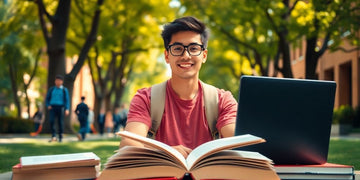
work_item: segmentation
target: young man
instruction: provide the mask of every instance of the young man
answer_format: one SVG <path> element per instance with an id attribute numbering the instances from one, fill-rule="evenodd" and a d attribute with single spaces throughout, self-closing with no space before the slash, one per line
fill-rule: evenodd
<path id="1" fill-rule="evenodd" d="M 55 120 L 57 117 L 58 119 L 58 126 L 59 142 L 63 141 L 62 140 L 63 128 L 64 124 L 63 120 L 64 114 L 64 110 L 66 116 L 69 115 L 69 109 L 70 105 L 68 89 L 63 86 L 63 76 L 59 75 L 58 74 L 55 78 L 55 86 L 51 87 L 48 91 L 46 98 L 46 106 L 49 111 L 49 118 L 52 134 L 52 138 L 48 142 L 57 141 L 56 137 Z"/>
<path id="2" fill-rule="evenodd" d="M 199 79 L 199 71 L 203 63 L 205 63 L 207 58 L 207 50 L 208 32 L 204 24 L 194 17 L 182 17 L 165 26 L 162 35 L 164 41 L 165 49 L 164 53 L 166 62 L 171 65 L 172 77 L 167 81 L 166 90 L 165 107 L 160 126 L 156 134 L 155 139 L 165 143 L 173 147 L 186 157 L 194 148 L 208 141 L 212 140 L 212 135 L 209 129 L 205 114 L 204 105 L 203 88 Z M 138 134 L 142 136 L 146 136 L 151 125 L 150 106 L 150 100 L 151 88 L 145 88 L 139 90 L 132 100 L 129 110 L 127 123 L 125 130 Z M 218 117 L 216 127 L 222 138 L 234 135 L 236 113 L 237 111 L 237 103 L 230 92 L 217 89 L 219 99 L 218 106 Z M 138 146 L 144 146 L 131 140 L 124 138 L 120 144 L 120 148 L 127 145 Z"/>

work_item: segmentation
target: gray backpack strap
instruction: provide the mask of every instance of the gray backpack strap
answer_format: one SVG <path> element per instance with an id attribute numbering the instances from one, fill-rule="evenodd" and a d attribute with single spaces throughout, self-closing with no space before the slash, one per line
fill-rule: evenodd
<path id="1" fill-rule="evenodd" d="M 218 97 L 218 93 L 217 88 L 211 85 L 201 82 L 203 89 L 205 109 L 206 118 L 212 135 L 213 137 L 213 139 L 215 139 L 219 138 L 219 133 L 217 130 L 216 125 L 218 117 L 218 101 L 219 101 Z"/>
<path id="2" fill-rule="evenodd" d="M 151 88 L 151 97 L 150 102 L 151 100 L 150 109 L 152 123 L 151 127 L 149 129 L 148 133 L 148 137 L 153 138 L 155 138 L 155 135 L 160 125 L 162 117 L 164 111 L 165 103 L 166 89 L 167 81 L 161 83 L 153 85 Z"/>
<path id="3" fill-rule="evenodd" d="M 165 106 L 165 102 L 166 90 L 167 81 L 166 81 L 159 84 L 153 85 L 151 89 L 151 103 L 150 108 L 152 124 L 148 132 L 148 137 L 155 138 L 156 133 L 160 125 Z M 218 100 L 219 102 L 217 88 L 211 85 L 204 83 L 200 81 L 202 86 L 204 99 L 205 113 L 206 117 L 213 139 L 219 138 L 219 134 L 216 128 L 216 126 L 218 115 Z"/>

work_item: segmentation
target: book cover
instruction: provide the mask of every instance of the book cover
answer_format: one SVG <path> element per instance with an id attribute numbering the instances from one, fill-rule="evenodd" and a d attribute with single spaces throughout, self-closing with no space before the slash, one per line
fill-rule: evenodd
<path id="1" fill-rule="evenodd" d="M 279 174 L 279 177 L 283 180 L 354 180 L 354 175 L 346 174 Z"/>
<path id="2" fill-rule="evenodd" d="M 22 168 L 25 169 L 36 169 L 54 167 L 60 167 L 77 166 L 92 165 L 96 165 L 100 163 L 100 159 L 97 155 L 92 152 L 86 152 L 82 153 L 74 153 L 64 154 L 48 155 L 28 156 L 24 156 L 20 158 L 20 163 Z"/>
<path id="3" fill-rule="evenodd" d="M 332 163 L 323 163 L 325 164 L 315 165 L 274 165 L 275 169 L 278 174 L 285 173 L 292 173 L 305 174 L 303 173 L 310 174 L 354 174 L 354 167 L 349 165 L 336 164 Z"/>
<path id="4" fill-rule="evenodd" d="M 20 162 L 12 167 L 12 171 L 13 175 L 12 180 L 19 180 L 23 179 L 32 180 L 42 180 L 55 179 L 59 180 L 78 179 L 94 179 L 99 176 L 100 168 L 100 158 L 95 154 L 91 152 L 87 152 L 85 153 L 79 153 L 63 154 L 51 155 L 29 156 L 24 156 L 20 158 Z"/>

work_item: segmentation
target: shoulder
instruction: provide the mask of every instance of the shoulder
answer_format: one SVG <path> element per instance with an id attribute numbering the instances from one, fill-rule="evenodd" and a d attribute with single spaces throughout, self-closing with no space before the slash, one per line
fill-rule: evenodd
<path id="1" fill-rule="evenodd" d="M 68 93 L 68 87 L 67 89 L 64 85 L 63 87 L 63 90 Z"/>
<path id="2" fill-rule="evenodd" d="M 49 92 L 51 92 L 55 87 L 56 86 L 51 86 L 48 91 Z"/>
<path id="3" fill-rule="evenodd" d="M 223 89 L 219 89 L 218 87 L 217 91 L 218 91 L 219 102 L 219 106 L 223 107 L 232 106 L 237 106 L 237 102 L 232 93 L 229 91 Z"/>
<path id="4" fill-rule="evenodd" d="M 132 99 L 132 103 L 130 103 L 134 105 L 143 104 L 149 104 L 150 102 L 151 91 L 151 87 L 147 87 L 149 88 L 144 88 L 137 90 L 138 91 L 136 93 Z"/>
<path id="5" fill-rule="evenodd" d="M 138 90 L 137 91 L 134 97 L 137 97 L 150 98 L 151 94 L 151 87 L 146 87 L 148 88 L 142 88 Z"/>
<path id="6" fill-rule="evenodd" d="M 217 88 L 217 92 L 218 92 L 219 99 L 228 98 L 234 98 L 231 92 L 227 90 Z"/>

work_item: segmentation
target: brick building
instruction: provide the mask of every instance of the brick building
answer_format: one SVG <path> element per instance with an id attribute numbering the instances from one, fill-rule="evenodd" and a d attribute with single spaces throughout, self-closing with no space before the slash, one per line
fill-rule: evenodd
<path id="1" fill-rule="evenodd" d="M 334 108 L 338 108 L 340 105 L 344 105 L 348 104 L 355 108 L 360 105 L 360 49 L 349 52 L 345 52 L 341 51 L 331 52 L 328 49 L 319 60 L 317 67 L 316 73 L 319 80 L 329 80 L 337 82 L 337 87 Z M 302 45 L 303 48 L 297 48 L 291 52 L 292 69 L 294 78 L 298 78 L 303 79 L 305 76 L 305 49 L 306 45 L 304 41 Z M 342 47 L 345 49 L 355 49 L 345 41 Z"/>

